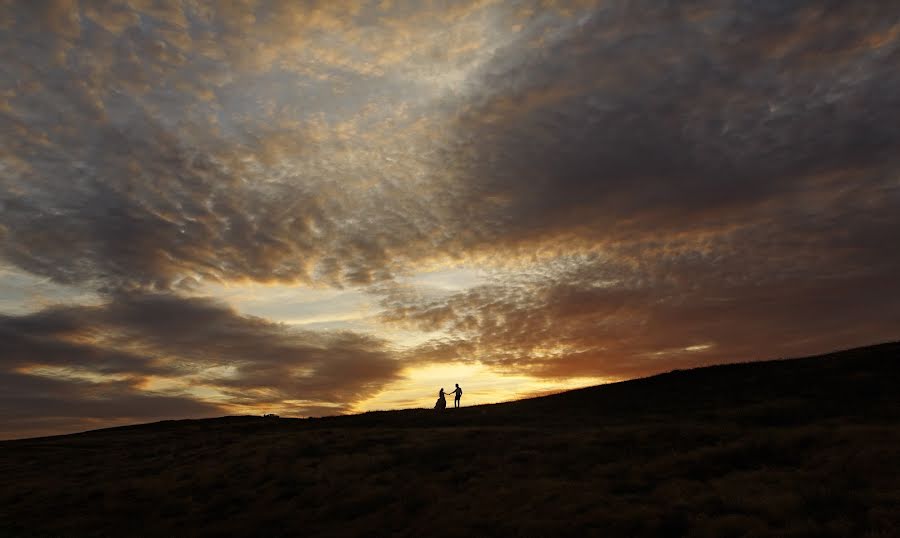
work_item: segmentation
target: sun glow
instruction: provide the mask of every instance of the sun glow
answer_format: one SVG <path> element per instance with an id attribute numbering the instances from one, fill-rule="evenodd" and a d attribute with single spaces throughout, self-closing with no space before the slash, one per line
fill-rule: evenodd
<path id="1" fill-rule="evenodd" d="M 388 385 L 376 395 L 359 403 L 353 410 L 359 412 L 403 408 L 429 408 L 433 406 L 441 387 L 449 393 L 457 382 L 464 391 L 462 405 L 473 405 L 495 403 L 615 381 L 609 378 L 589 377 L 568 378 L 564 380 L 550 381 L 524 375 L 505 374 L 498 372 L 479 362 L 436 364 L 408 368 L 403 379 Z"/>

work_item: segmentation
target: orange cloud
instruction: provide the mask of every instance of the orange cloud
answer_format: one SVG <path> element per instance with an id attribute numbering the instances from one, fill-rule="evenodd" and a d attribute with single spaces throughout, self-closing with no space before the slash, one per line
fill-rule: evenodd
<path id="1" fill-rule="evenodd" d="M 15 347 L 0 351 L 5 374 L 34 382 L 33 391 L 61 391 L 70 401 L 107 394 L 142 408 L 149 393 L 194 414 L 271 405 L 344 410 L 409 367 L 456 361 L 538 379 L 633 376 L 686 364 L 815 352 L 896 337 L 898 255 L 890 247 L 900 226 L 897 176 L 900 115 L 896 13 L 849 2 L 826 8 L 812 1 L 787 4 L 616 2 L 472 2 L 449 5 L 409 2 L 245 2 L 222 4 L 138 2 L 7 3 L 0 17 L 8 38 L 0 64 L 0 204 L 0 262 L 55 290 L 39 304 L 5 309 L 0 324 Z M 376 322 L 410 346 L 354 333 L 300 331 L 238 313 L 224 304 L 189 296 L 228 283 L 277 283 L 352 290 L 381 302 Z M 486 279 L 440 290 L 416 277 L 462 265 L 486 271 Z M 127 420 L 99 413 L 93 402 L 84 410 L 86 420 Z M 0 286 L 0 307 L 20 296 Z M 191 317 L 192 332 L 168 320 Z M 31 401 L 19 392 L 10 410 Z M 50 418 L 57 408 L 38 402 Z"/>

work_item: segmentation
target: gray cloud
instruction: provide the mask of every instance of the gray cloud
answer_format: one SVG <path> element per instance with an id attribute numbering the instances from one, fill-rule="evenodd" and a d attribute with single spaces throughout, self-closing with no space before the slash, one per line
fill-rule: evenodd
<path id="1" fill-rule="evenodd" d="M 842 208 L 846 216 L 833 209 L 827 218 L 804 219 L 796 208 L 776 220 L 744 224 L 726 233 L 706 234 L 700 242 L 693 234 L 681 239 L 666 237 L 590 254 L 559 258 L 527 274 L 446 296 L 428 297 L 403 288 L 382 289 L 383 321 L 445 334 L 409 351 L 407 360 L 423 362 L 481 361 L 504 371 L 547 377 L 598 376 L 626 378 L 689 366 L 780 356 L 797 356 L 897 338 L 897 322 L 900 318 L 900 284 L 895 277 L 900 260 L 895 253 L 883 251 L 889 229 L 900 225 L 895 213 L 872 210 L 868 217 L 857 216 L 865 206 L 866 197 Z"/>
<path id="2" fill-rule="evenodd" d="M 153 417 L 176 417 L 186 414 L 223 414 L 231 405 L 266 406 L 301 415 L 329 404 L 333 412 L 346 408 L 397 377 L 400 367 L 385 341 L 347 332 L 316 333 L 295 330 L 263 319 L 239 315 L 234 310 L 211 299 L 185 298 L 170 295 L 120 294 L 97 306 L 60 306 L 21 316 L 0 316 L 0 335 L 7 344 L 0 353 L 0 382 L 9 387 L 0 406 L 0 415 L 4 420 L 39 416 L 61 418 L 77 416 L 96 422 Z M 81 401 L 64 412 L 66 401 Z M 155 390 L 153 384 L 170 385 Z M 218 395 L 202 396 L 212 390 Z"/>
<path id="3" fill-rule="evenodd" d="M 513 243 L 569 236 L 595 241 L 636 241 L 633 234 L 690 231 L 768 217 L 769 202 L 807 204 L 849 188 L 870 190 L 873 199 L 896 190 L 900 80 L 891 66 L 900 58 L 900 45 L 893 29 L 900 15 L 848 4 L 792 3 L 779 7 L 737 2 L 730 6 L 638 4 L 629 1 L 601 8 L 539 47 L 528 46 L 535 36 L 527 35 L 482 69 L 479 95 L 458 122 L 458 143 L 446 157 L 471 184 L 472 196 L 463 200 L 486 211 L 484 236 L 493 246 L 497 240 Z"/>
<path id="4" fill-rule="evenodd" d="M 18 373 L 2 372 L 0 378 L 0 436 L 4 439 L 74 432 L 84 430 L 123 424 L 175 418 L 196 418 L 220 416 L 226 411 L 217 405 L 200 401 L 190 397 L 142 393 L 129 383 L 117 382 L 91 382 L 75 380 L 63 380 Z"/>
<path id="5" fill-rule="evenodd" d="M 40 378 L 29 367 L 73 369 L 82 377 L 55 380 L 77 392 L 96 385 L 140 406 L 145 380 L 190 376 L 198 384 L 209 383 L 230 404 L 273 404 L 301 400 L 308 410 L 356 401 L 400 371 L 389 343 L 360 335 L 295 331 L 186 294 L 211 281 L 289 282 L 360 287 L 383 297 L 382 321 L 446 335 L 402 355 L 407 363 L 479 359 L 499 369 L 550 377 L 581 375 L 631 376 L 688 364 L 814 352 L 897 337 L 899 255 L 891 248 L 900 227 L 900 73 L 900 9 L 849 2 L 735 2 L 611 2 L 589 7 L 566 2 L 465 4 L 423 10 L 421 3 L 251 2 L 211 7 L 193 4 L 45 3 L 9 5 L 0 20 L 0 259 L 28 273 L 102 292 L 100 306 L 59 306 L 0 320 L 7 347 L 0 357 L 6 376 Z M 506 278 L 457 294 L 432 296 L 400 287 L 396 277 L 449 262 L 497 267 Z M 161 394 L 194 413 L 184 394 Z"/>
<path id="6" fill-rule="evenodd" d="M 369 5 L 343 18 L 317 2 L 272 14 L 251 3 L 235 12 L 184 8 L 143 12 L 129 8 L 13 11 L 18 30 L 4 63 L 9 79 L 4 117 L 10 171 L 3 180 L 2 256 L 22 268 L 64 283 L 92 283 L 104 289 L 174 289 L 206 280 L 296 281 L 362 286 L 390 279 L 428 257 L 460 258 L 474 252 L 534 248 L 534 242 L 570 239 L 582 245 L 641 241 L 643 234 L 721 230 L 737 222 L 771 218 L 771 202 L 814 205 L 851 187 L 895 197 L 900 81 L 892 66 L 900 54 L 894 25 L 900 15 L 850 4 L 710 5 L 700 2 L 671 5 L 628 2 L 581 10 L 566 18 L 547 10 L 523 16 L 508 8 L 490 11 L 497 24 L 520 24 L 470 75 L 464 90 L 422 97 L 402 74 L 403 61 L 417 61 L 415 48 L 387 41 L 369 51 L 365 24 L 395 26 L 394 32 L 417 29 L 423 12 L 409 7 L 383 14 Z M 326 44 L 318 31 L 336 31 L 347 37 L 353 51 Z M 447 21 L 465 20 L 476 8 L 446 11 Z M 59 29 L 52 40 L 36 40 L 36 32 L 48 26 Z M 447 69 L 459 68 L 469 57 L 447 54 Z M 297 19 L 310 31 L 306 36 L 283 21 Z M 320 55 L 314 60 L 297 51 L 309 49 Z"/>
<path id="7" fill-rule="evenodd" d="M 900 203 L 897 150 L 900 146 L 900 79 L 891 67 L 900 57 L 899 14 L 848 4 L 797 3 L 777 5 L 738 3 L 731 5 L 633 3 L 609 4 L 555 35 L 534 30 L 482 69 L 479 96 L 459 119 L 456 145 L 447 156 L 471 193 L 459 199 L 485 216 L 468 221 L 478 231 L 469 247 L 499 257 L 513 253 L 533 276 L 436 299 L 386 287 L 384 321 L 450 333 L 410 353 L 419 360 L 482 360 L 503 369 L 547 376 L 599 375 L 629 377 L 686 365 L 808 353 L 896 338 L 898 255 L 885 246 L 895 241 Z M 539 38 L 544 46 L 528 46 Z"/>
<path id="8" fill-rule="evenodd" d="M 432 242 L 435 219 L 416 193 L 420 163 L 392 164 L 388 157 L 409 148 L 389 149 L 391 133 L 408 122 L 389 113 L 416 108 L 398 74 L 389 75 L 356 54 L 336 57 L 334 66 L 319 58 L 299 58 L 290 66 L 281 56 L 333 52 L 316 32 L 333 26 L 363 47 L 365 34 L 342 21 L 343 11 L 308 3 L 295 13 L 286 2 L 280 18 L 248 3 L 242 13 L 213 12 L 188 6 L 145 12 L 122 5 L 45 5 L 37 12 L 27 6 L 11 10 L 11 25 L 5 32 L 3 107 L 5 167 L 0 193 L 0 255 L 22 269 L 65 283 L 89 284 L 107 290 L 168 290 L 194 286 L 198 281 L 249 280 L 360 285 L 387 278 Z M 291 19 L 310 25 L 309 17 L 326 27 L 300 37 Z M 43 40 L 47 27 L 58 28 L 69 28 Z M 247 48 L 263 48 L 249 58 Z"/>

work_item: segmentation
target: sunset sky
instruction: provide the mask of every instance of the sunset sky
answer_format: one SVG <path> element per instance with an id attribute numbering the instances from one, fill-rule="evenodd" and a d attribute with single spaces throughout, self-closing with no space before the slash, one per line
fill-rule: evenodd
<path id="1" fill-rule="evenodd" d="M 32 2 L 7 0 L 0 10 L 0 438 L 26 437 L 165 419 L 263 413 L 309 416 L 433 405 L 438 388 L 464 387 L 463 404 L 493 402 L 708 364 L 809 354 L 900 339 L 900 3 L 839 1 L 450 1 Z"/>

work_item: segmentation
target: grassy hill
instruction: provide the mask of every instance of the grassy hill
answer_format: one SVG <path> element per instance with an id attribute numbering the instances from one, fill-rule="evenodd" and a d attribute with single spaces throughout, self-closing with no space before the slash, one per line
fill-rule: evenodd
<path id="1" fill-rule="evenodd" d="M 159 422 L 74 435 L 0 442 L 0 536 L 541 536 L 897 536 L 900 532 L 900 342 L 812 357 L 701 368 L 515 402 L 444 411 L 408 410 L 316 419 L 273 419 L 246 417 Z"/>

